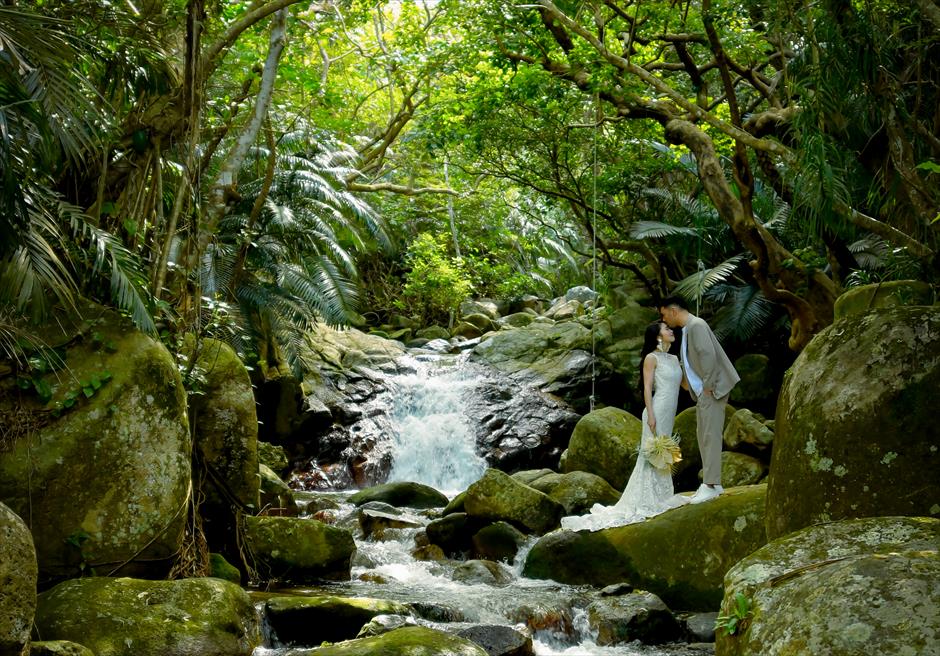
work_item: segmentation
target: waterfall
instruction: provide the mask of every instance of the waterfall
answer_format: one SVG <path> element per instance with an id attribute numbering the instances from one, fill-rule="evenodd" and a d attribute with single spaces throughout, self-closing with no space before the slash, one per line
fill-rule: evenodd
<path id="1" fill-rule="evenodd" d="M 392 427 L 392 466 L 388 480 L 419 482 L 446 492 L 462 491 L 481 477 L 486 468 L 486 461 L 477 454 L 475 439 L 466 416 L 464 394 L 476 383 L 476 376 L 458 359 L 415 360 L 415 373 L 396 378 L 391 413 Z"/>

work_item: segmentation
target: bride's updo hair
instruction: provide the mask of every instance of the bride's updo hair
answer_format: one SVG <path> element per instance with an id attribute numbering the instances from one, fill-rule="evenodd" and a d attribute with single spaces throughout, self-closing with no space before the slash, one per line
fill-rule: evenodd
<path id="1" fill-rule="evenodd" d="M 644 341 L 640 356 L 639 377 L 639 390 L 642 399 L 644 388 L 644 362 L 647 355 L 652 352 L 658 350 L 661 326 L 665 323 L 661 321 L 654 321 L 647 326 L 644 332 Z"/>

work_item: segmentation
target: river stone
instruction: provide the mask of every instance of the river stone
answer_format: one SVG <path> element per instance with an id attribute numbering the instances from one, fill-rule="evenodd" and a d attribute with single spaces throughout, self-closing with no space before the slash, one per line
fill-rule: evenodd
<path id="1" fill-rule="evenodd" d="M 467 584 L 483 584 L 493 586 L 503 586 L 508 585 L 514 581 L 512 574 L 504 565 L 488 560 L 468 560 L 455 567 L 452 576 L 453 580 Z"/>
<path id="2" fill-rule="evenodd" d="M 730 614 L 737 595 L 742 593 L 749 603 L 749 616 L 734 637 L 718 630 L 716 652 L 721 656 L 756 654 L 763 656 L 783 656 L 793 654 L 826 654 L 830 656 L 853 656 L 857 654 L 890 654 L 900 656 L 916 656 L 940 653 L 940 519 L 914 517 L 878 517 L 848 520 L 808 527 L 773 541 L 737 563 L 726 575 L 723 614 Z"/>
<path id="3" fill-rule="evenodd" d="M 443 516 L 459 512 L 464 512 L 464 507 L 463 505 L 466 494 L 466 490 L 456 495 L 445 507 L 442 512 Z"/>
<path id="4" fill-rule="evenodd" d="M 758 415 L 747 409 L 741 409 L 734 413 L 724 428 L 723 437 L 724 446 L 728 449 L 733 450 L 738 449 L 743 443 L 761 450 L 773 444 L 774 432 L 767 427 L 763 419 Z"/>
<path id="5" fill-rule="evenodd" d="M 674 641 L 681 637 L 681 627 L 666 604 L 657 595 L 644 591 L 637 591 L 626 595 L 614 597 L 606 597 L 592 602 L 587 608 L 589 624 L 597 633 L 596 644 L 601 645 L 611 645 L 631 642 L 637 640 L 645 644 L 659 644 Z"/>
<path id="6" fill-rule="evenodd" d="M 498 322 L 500 325 L 507 326 L 514 328 L 521 328 L 530 325 L 534 319 L 534 315 L 528 312 L 517 312 L 501 318 Z"/>
<path id="7" fill-rule="evenodd" d="M 437 325 L 433 325 L 419 329 L 415 331 L 415 337 L 427 340 L 426 343 L 436 339 L 448 340 L 451 336 L 447 329 Z"/>
<path id="8" fill-rule="evenodd" d="M 261 642 L 259 618 L 247 593 L 235 584 L 215 578 L 195 578 L 172 581 L 149 581 L 125 578 L 89 577 L 66 581 L 39 595 L 36 617 L 36 630 L 45 640 L 65 640 L 77 642 L 87 647 L 97 656 L 249 656 Z"/>
<path id="9" fill-rule="evenodd" d="M 252 556 L 259 575 L 266 579 L 274 578 L 299 584 L 315 582 L 322 579 L 333 580 L 348 580 L 350 576 L 350 562 L 355 549 L 354 539 L 349 531 L 324 524 L 316 520 L 281 517 L 246 517 L 245 544 Z"/>
<path id="10" fill-rule="evenodd" d="M 925 307 L 897 307 L 846 317 L 817 334 L 796 360 L 786 376 L 778 401 L 767 502 L 767 534 L 772 539 L 812 524 L 856 517 L 893 515 L 940 516 L 940 432 L 933 412 L 940 383 L 940 306 Z"/>
<path id="11" fill-rule="evenodd" d="M 186 523 L 191 477 L 190 457 L 191 451 L 185 392 L 175 360 L 162 344 L 137 330 L 130 321 L 119 314 L 87 302 L 79 302 L 85 319 L 59 314 L 52 323 L 35 326 L 35 336 L 48 344 L 63 343 L 68 374 L 54 373 L 44 376 L 53 390 L 52 406 L 78 390 L 79 399 L 56 419 L 32 397 L 11 390 L 12 376 L 0 381 L 0 423 L 13 410 L 44 417 L 43 424 L 0 454 L 0 500 L 22 517 L 29 517 L 41 580 L 77 575 L 95 568 L 108 572 L 126 562 L 120 571 L 148 577 L 165 577 L 179 552 Z M 89 382 L 89 398 L 79 386 L 80 382 Z M 97 377 L 101 388 L 94 390 L 92 378 Z M 108 372 L 111 380 L 100 380 Z"/>
<path id="12" fill-rule="evenodd" d="M 468 300 L 461 303 L 459 307 L 459 316 L 465 319 L 469 316 L 477 314 L 482 315 L 492 322 L 499 318 L 501 313 L 497 302 L 491 299 L 477 299 L 475 300 Z"/>
<path id="13" fill-rule="evenodd" d="M 231 497 L 251 509 L 259 509 L 258 447 L 257 443 L 258 423 L 252 386 L 247 369 L 231 347 L 217 340 L 205 338 L 197 342 L 187 335 L 180 353 L 188 359 L 187 367 L 194 366 L 199 375 L 197 387 L 201 393 L 189 396 L 190 416 L 195 418 L 195 447 L 199 449 L 203 461 L 211 465 L 214 475 L 208 478 L 209 485 L 204 486 L 210 508 L 229 507 Z M 221 476 L 226 489 L 220 490 L 215 475 Z"/>
<path id="14" fill-rule="evenodd" d="M 694 640 L 700 642 L 714 643 L 716 636 L 715 624 L 718 617 L 718 612 L 709 612 L 707 613 L 695 613 L 689 614 L 682 619 L 686 633 L 690 637 Z"/>
<path id="15" fill-rule="evenodd" d="M 511 627 L 503 625 L 475 625 L 470 627 L 457 630 L 456 634 L 469 640 L 482 647 L 489 656 L 535 656 L 532 639 L 531 637 Z"/>
<path id="16" fill-rule="evenodd" d="M 478 338 L 487 331 L 480 329 L 477 325 L 464 321 L 458 321 L 451 332 L 455 338 L 464 338 L 469 340 Z"/>
<path id="17" fill-rule="evenodd" d="M 429 486 L 414 482 L 392 482 L 371 487 L 360 491 L 349 497 L 348 501 L 358 506 L 371 501 L 380 501 L 397 507 L 426 508 L 439 508 L 448 506 L 448 499 L 444 494 Z"/>
<path id="18" fill-rule="evenodd" d="M 755 486 L 726 489 L 724 494 L 708 503 L 682 506 L 639 523 L 593 532 L 558 531 L 542 537 L 529 552 L 522 574 L 528 578 L 550 579 L 569 584 L 587 584 L 600 587 L 625 581 L 658 595 L 673 609 L 714 611 L 722 600 L 722 578 L 733 564 L 766 543 L 763 522 L 766 485 Z"/>
<path id="19" fill-rule="evenodd" d="M 481 479 L 471 485 L 468 489 L 464 504 L 468 516 L 480 519 L 494 521 L 504 520 L 532 533 L 543 534 L 557 527 L 564 512 L 563 506 L 542 493 L 516 481 L 502 471 L 488 468 Z"/>
<path id="20" fill-rule="evenodd" d="M 847 290 L 836 299 L 833 310 L 835 320 L 868 312 L 875 309 L 892 307 L 896 306 L 929 305 L 934 304 L 934 294 L 931 285 L 927 282 L 915 280 L 899 280 L 859 286 Z"/>
<path id="21" fill-rule="evenodd" d="M 462 637 L 422 626 L 406 626 L 378 636 L 363 638 L 311 649 L 290 649 L 282 652 L 282 656 L 377 656 L 381 655 L 438 656 L 487 656 L 487 652 L 481 647 Z"/>
<path id="22" fill-rule="evenodd" d="M 739 405 L 764 401 L 770 398 L 775 391 L 769 356 L 762 354 L 746 354 L 734 361 L 734 366 L 740 377 L 740 380 L 731 391 L 730 402 Z"/>
<path id="23" fill-rule="evenodd" d="M 465 512 L 456 512 L 430 522 L 426 527 L 426 535 L 431 544 L 439 546 L 447 555 L 458 555 L 468 551 L 472 548 L 472 536 L 487 522 L 471 517 Z"/>
<path id="24" fill-rule="evenodd" d="M 417 622 L 414 617 L 398 615 L 385 615 L 381 614 L 374 617 L 364 625 L 355 638 L 371 637 L 384 634 L 396 629 L 408 626 L 417 626 Z"/>
<path id="25" fill-rule="evenodd" d="M 280 477 L 287 476 L 290 472 L 290 463 L 286 451 L 282 446 L 269 443 L 270 442 L 258 441 L 258 451 L 259 463 L 267 466 Z"/>
<path id="26" fill-rule="evenodd" d="M 30 647 L 29 656 L 95 656 L 95 654 L 88 648 L 78 643 L 70 641 L 59 640 L 57 641 L 51 641 L 33 642 Z"/>
<path id="27" fill-rule="evenodd" d="M 583 416 L 576 425 L 569 443 L 563 469 L 565 473 L 576 471 L 584 471 L 598 475 L 604 479 L 616 490 L 623 490 L 636 462 L 636 456 L 642 433 L 642 421 L 625 411 L 614 407 L 605 407 Z"/>
<path id="28" fill-rule="evenodd" d="M 357 514 L 359 524 L 365 538 L 373 540 L 386 540 L 386 531 L 393 529 L 415 528 L 423 526 L 422 522 L 416 517 L 398 512 L 390 513 L 367 507 L 361 507 Z"/>
<path id="29" fill-rule="evenodd" d="M 757 484 L 763 480 L 768 470 L 767 466 L 758 459 L 746 454 L 734 452 L 725 451 L 721 453 L 722 471 L 722 482 L 724 487 L 733 487 Z M 701 481 L 702 474 L 700 470 L 699 475 Z"/>
<path id="30" fill-rule="evenodd" d="M 482 334 L 495 329 L 496 327 L 492 318 L 482 313 L 474 313 L 462 316 L 462 321 L 470 324 L 476 327 L 480 332 Z"/>
<path id="31" fill-rule="evenodd" d="M 18 656 L 30 654 L 30 634 L 36 606 L 37 566 L 36 555 L 31 534 L 24 522 L 4 504 L 0 503 L 0 654 Z"/>
<path id="32" fill-rule="evenodd" d="M 225 559 L 221 554 L 215 553 L 211 553 L 209 557 L 209 575 L 213 577 L 225 580 L 238 584 L 241 582 L 241 574 L 239 570 Z"/>
<path id="33" fill-rule="evenodd" d="M 621 494 L 616 490 L 604 479 L 597 475 L 583 471 L 573 471 L 565 474 L 559 474 L 553 473 L 536 479 L 529 485 L 535 489 L 546 494 L 564 507 L 566 515 L 580 515 L 588 512 L 594 504 L 613 505 L 619 500 Z"/>
<path id="34" fill-rule="evenodd" d="M 337 642 L 355 638 L 366 623 L 380 615 L 410 615 L 410 609 L 402 603 L 380 599 L 368 598 L 351 598 L 332 596 L 281 596 L 268 599 L 265 603 L 266 618 L 280 642 L 293 645 L 316 646 L 324 642 Z"/>
<path id="35" fill-rule="evenodd" d="M 473 553 L 481 558 L 493 561 L 500 561 L 513 562 L 518 551 L 525 542 L 526 538 L 524 534 L 513 526 L 505 522 L 500 521 L 485 527 L 478 531 L 472 538 Z"/>

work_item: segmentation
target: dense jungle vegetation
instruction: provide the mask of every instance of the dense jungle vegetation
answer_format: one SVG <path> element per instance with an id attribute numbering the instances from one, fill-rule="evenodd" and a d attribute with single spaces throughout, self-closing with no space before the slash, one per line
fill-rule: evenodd
<path id="1" fill-rule="evenodd" d="M 0 21 L 0 357 L 27 371 L 31 342 L 29 323 L 82 296 L 122 309 L 143 329 L 171 342 L 190 332 L 224 338 L 264 372 L 291 366 L 292 344 L 313 321 L 377 325 L 396 313 L 445 324 L 464 297 L 553 297 L 575 283 L 610 289 L 632 276 L 656 295 L 678 292 L 708 305 L 729 340 L 776 334 L 796 352 L 832 320 L 834 299 L 848 286 L 895 279 L 940 280 L 940 4 L 935 0 L 655 0 L 564 1 L 354 0 L 183 0 L 127 2 L 39 0 L 3 3 Z"/>

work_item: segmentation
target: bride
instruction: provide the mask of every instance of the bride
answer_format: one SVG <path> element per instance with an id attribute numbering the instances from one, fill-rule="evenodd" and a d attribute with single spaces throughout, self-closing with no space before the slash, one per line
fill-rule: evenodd
<path id="1" fill-rule="evenodd" d="M 654 322 L 647 327 L 644 334 L 644 344 L 641 354 L 641 383 L 645 406 L 642 416 L 643 425 L 641 443 L 636 464 L 620 500 L 613 506 L 594 505 L 588 515 L 566 517 L 562 519 L 562 528 L 572 530 L 596 530 L 638 522 L 689 502 L 686 497 L 674 494 L 671 472 L 669 468 L 654 467 L 643 453 L 657 435 L 671 436 L 677 409 L 679 387 L 686 385 L 678 358 L 668 352 L 675 341 L 673 330 L 663 322 Z"/>

